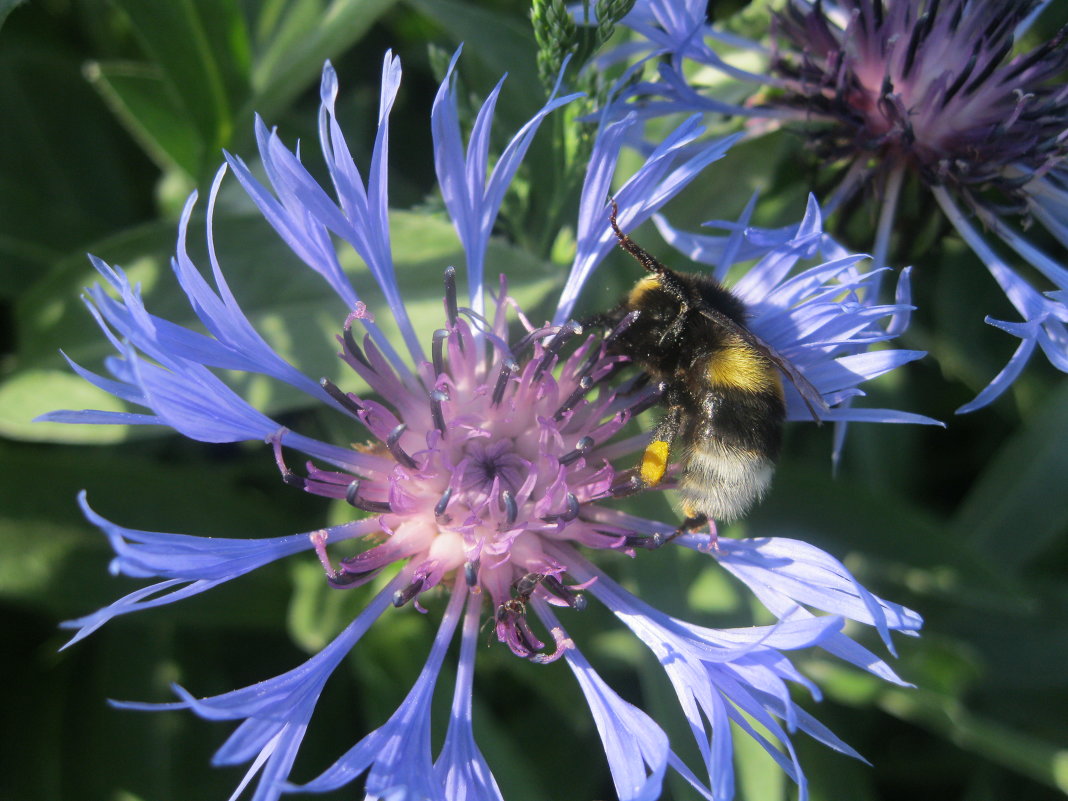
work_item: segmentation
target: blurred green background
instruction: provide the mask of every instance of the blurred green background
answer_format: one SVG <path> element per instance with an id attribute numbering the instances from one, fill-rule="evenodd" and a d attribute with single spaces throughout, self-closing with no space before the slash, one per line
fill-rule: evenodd
<path id="1" fill-rule="evenodd" d="M 96 370 L 108 348 L 78 297 L 92 277 L 86 251 L 123 266 L 141 281 L 155 313 L 188 321 L 168 266 L 181 205 L 192 188 L 206 189 L 225 148 L 254 163 L 253 114 L 258 112 L 322 174 L 316 131 L 319 70 L 327 57 L 339 68 L 342 122 L 358 163 L 366 165 L 376 117 L 381 59 L 387 47 L 402 56 L 405 79 L 393 117 L 391 192 L 402 286 L 436 315 L 440 270 L 462 257 L 435 193 L 428 116 L 443 57 L 464 41 L 463 89 L 482 97 L 505 71 L 510 74 L 498 113 L 498 136 L 515 131 L 542 102 L 528 8 L 521 2 L 349 0 L 36 0 L 0 3 L 0 591 L 4 652 L 0 662 L 0 800 L 152 801 L 228 798 L 244 769 L 211 769 L 209 757 L 233 728 L 181 713 L 147 714 L 111 709 L 106 698 L 164 701 L 173 680 L 204 696 L 259 681 L 297 665 L 332 636 L 367 599 L 365 591 L 329 591 L 313 558 L 292 558 L 187 602 L 115 621 L 66 652 L 57 622 L 88 613 L 140 585 L 108 575 L 106 542 L 77 512 L 75 494 L 85 488 L 96 511 L 126 526 L 220 536 L 273 536 L 320 527 L 345 512 L 282 485 L 265 445 L 202 445 L 159 431 L 29 424 L 39 412 L 107 403 L 67 369 L 57 349 Z M 813 654 L 801 661 L 827 695 L 808 707 L 874 764 L 871 768 L 798 739 L 814 801 L 892 800 L 1045 801 L 1068 793 L 1068 491 L 1068 384 L 1040 358 L 996 405 L 961 419 L 952 413 L 1001 369 L 1016 342 L 982 323 L 983 315 L 1015 319 L 997 287 L 918 193 L 907 206 L 893 262 L 914 265 L 917 316 L 904 342 L 932 355 L 879 383 L 866 405 L 903 408 L 946 420 L 949 428 L 853 425 L 838 476 L 830 474 L 830 427 L 792 426 L 773 494 L 734 534 L 797 536 L 838 555 L 872 591 L 917 609 L 928 620 L 922 640 L 900 640 L 897 668 L 917 689 L 892 688 Z M 592 721 L 563 663 L 542 667 L 519 662 L 500 646 L 479 650 L 475 731 L 508 800 L 613 798 Z M 338 374 L 328 341 L 344 317 L 335 300 L 282 249 L 231 183 L 220 200 L 216 237 L 228 278 L 253 320 L 310 376 Z M 327 688 L 293 775 L 308 779 L 393 711 L 422 666 L 437 615 L 422 616 L 408 607 L 375 627 Z M 753 188 L 765 191 L 757 222 L 776 225 L 799 217 L 807 191 L 825 189 L 820 171 L 803 165 L 796 136 L 778 133 L 738 147 L 666 209 L 671 222 L 692 229 L 703 220 L 737 216 Z M 644 599 L 709 626 L 762 619 L 748 595 L 701 556 L 664 551 L 604 562 Z M 602 608 L 566 618 L 572 636 L 620 693 L 648 709 L 682 745 L 688 736 L 657 664 Z M 521 221 L 537 209 L 539 159 L 550 158 L 546 132 L 532 151 L 520 187 L 526 194 L 491 253 L 489 272 L 510 271 L 518 292 L 534 300 L 562 284 L 567 231 L 556 242 Z M 759 748 L 738 737 L 739 801 L 777 801 L 797 794 Z M 246 390 L 281 420 L 339 443 L 351 436 L 296 397 L 252 384 Z M 614 255 L 587 302 L 602 307 L 632 280 L 633 266 Z M 766 2 L 713 4 L 718 18 L 749 32 L 766 22 Z M 873 224 L 870 209 L 859 207 L 843 237 L 862 249 Z M 647 513 L 671 518 L 669 505 L 655 495 L 638 500 Z M 446 668 L 435 702 L 446 710 L 452 685 Z M 1043 18 L 1034 36 L 1050 35 L 1059 20 Z M 657 234 L 647 225 L 640 240 L 653 250 Z M 361 797 L 353 786 L 330 797 Z M 676 800 L 692 796 L 671 784 Z"/>

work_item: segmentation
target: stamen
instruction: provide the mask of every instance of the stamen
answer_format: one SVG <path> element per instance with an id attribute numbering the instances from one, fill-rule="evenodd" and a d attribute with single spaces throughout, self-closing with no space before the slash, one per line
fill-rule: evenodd
<path id="1" fill-rule="evenodd" d="M 569 522 L 577 517 L 581 510 L 580 504 L 574 493 L 569 492 L 566 496 L 566 509 L 562 514 L 556 515 L 549 515 L 542 518 L 545 523 L 565 523 Z"/>
<path id="2" fill-rule="evenodd" d="M 556 334 L 560 331 L 560 327 L 547 326 L 531 330 L 521 338 L 511 349 L 513 356 L 519 356 L 536 341 L 547 338 Z"/>
<path id="3" fill-rule="evenodd" d="M 350 395 L 342 390 L 330 380 L 324 377 L 320 379 L 320 386 L 336 401 L 347 411 L 351 414 L 358 417 L 363 409 Z"/>
<path id="4" fill-rule="evenodd" d="M 587 453 L 591 450 L 595 442 L 593 438 L 588 436 L 583 436 L 576 444 L 575 449 L 561 457 L 559 460 L 561 464 L 566 465 L 570 464 Z"/>
<path id="5" fill-rule="evenodd" d="M 281 439 L 286 430 L 283 428 L 268 437 L 266 441 L 272 445 L 276 464 L 279 470 L 284 484 L 304 489 L 307 485 L 306 480 L 292 471 L 286 463 L 282 452 Z"/>
<path id="6" fill-rule="evenodd" d="M 437 430 L 445 437 L 447 431 L 444 418 L 442 404 L 445 401 L 449 400 L 449 396 L 447 392 L 443 390 L 437 389 L 429 392 L 429 398 L 431 402 L 431 412 L 434 425 Z"/>
<path id="7" fill-rule="evenodd" d="M 594 385 L 594 381 L 592 376 L 588 375 L 583 375 L 574 391 L 567 398 L 554 414 L 553 419 L 557 421 L 561 420 L 566 413 L 572 410 Z"/>
<path id="8" fill-rule="evenodd" d="M 989 59 L 989 62 L 972 80 L 963 92 L 963 96 L 967 97 L 976 91 L 998 67 L 1002 61 L 1012 49 L 1014 43 L 1010 37 Z"/>
<path id="9" fill-rule="evenodd" d="M 524 611 L 524 613 L 516 616 L 514 620 L 514 628 L 519 635 L 519 639 L 522 646 L 528 653 L 528 658 L 534 657 L 544 647 L 544 643 L 539 640 L 530 627 Z"/>
<path id="10" fill-rule="evenodd" d="M 959 91 L 968 80 L 975 66 L 981 47 L 981 43 L 977 43 L 973 49 L 971 56 L 963 69 L 947 90 L 942 100 L 941 106 L 945 108 L 950 101 Z"/>
<path id="11" fill-rule="evenodd" d="M 645 485 L 637 475 L 630 475 L 622 482 L 611 486 L 609 492 L 612 497 L 619 498 L 627 497 L 637 493 L 645 489 Z"/>
<path id="12" fill-rule="evenodd" d="M 445 371 L 443 348 L 444 342 L 448 335 L 448 331 L 444 329 L 439 329 L 434 332 L 432 340 L 432 360 L 435 377 L 435 380 L 442 375 Z"/>
<path id="13" fill-rule="evenodd" d="M 582 326 L 573 320 L 568 320 L 552 338 L 545 348 L 545 352 L 534 373 L 534 380 L 538 379 L 550 365 L 567 341 L 577 334 L 581 333 Z"/>
<path id="14" fill-rule="evenodd" d="M 566 511 L 564 515 L 561 519 L 564 522 L 568 522 L 578 517 L 581 508 L 577 496 L 573 493 L 569 492 L 566 496 Z"/>
<path id="15" fill-rule="evenodd" d="M 450 500 L 453 493 L 453 488 L 448 486 L 433 509 L 436 517 L 441 518 L 443 517 Z"/>
<path id="16" fill-rule="evenodd" d="M 628 414 L 632 418 L 637 416 L 660 402 L 666 389 L 666 383 L 659 383 L 655 392 L 649 394 L 635 402 L 635 404 L 627 409 Z"/>
<path id="17" fill-rule="evenodd" d="M 333 576 L 327 576 L 327 581 L 330 586 L 335 589 L 344 589 L 367 583 L 381 572 L 382 568 L 380 567 L 369 570 L 360 572 L 349 572 L 343 569 Z"/>
<path id="18" fill-rule="evenodd" d="M 392 511 L 390 503 L 382 501 L 374 501 L 359 497 L 359 491 L 362 483 L 358 479 L 352 481 L 348 486 L 345 497 L 347 503 L 354 507 L 366 512 L 380 514 L 388 513 Z"/>
<path id="19" fill-rule="evenodd" d="M 464 567 L 465 581 L 469 587 L 473 587 L 477 585 L 478 581 L 478 576 L 480 565 L 480 561 L 478 560 L 465 562 Z"/>
<path id="20" fill-rule="evenodd" d="M 544 587 L 553 595 L 565 601 L 569 607 L 577 611 L 584 611 L 587 606 L 586 596 L 565 585 L 556 576 L 546 576 L 543 582 Z"/>
<path id="21" fill-rule="evenodd" d="M 502 491 L 502 501 L 504 505 L 505 513 L 505 522 L 507 527 L 512 527 L 516 522 L 518 515 L 518 506 L 513 493 L 509 490 Z"/>
<path id="22" fill-rule="evenodd" d="M 281 475 L 284 484 L 304 489 L 307 484 L 306 479 L 298 475 L 287 468 Z"/>
<path id="23" fill-rule="evenodd" d="M 638 548 L 648 550 L 655 550 L 661 547 L 666 541 L 666 536 L 658 532 L 652 535 L 634 535 L 624 537 L 624 545 L 628 548 Z"/>
<path id="24" fill-rule="evenodd" d="M 640 315 L 640 310 L 633 310 L 627 314 L 603 340 L 604 344 L 606 345 L 612 342 L 636 321 Z"/>
<path id="25" fill-rule="evenodd" d="M 386 442 L 387 448 L 397 461 L 409 468 L 416 468 L 417 464 L 413 458 L 400 447 L 399 440 L 407 428 L 407 424 L 401 423 L 394 428 L 387 437 Z"/>
<path id="26" fill-rule="evenodd" d="M 393 605 L 398 608 L 403 606 L 411 600 L 423 590 L 425 586 L 425 579 L 421 577 L 414 580 L 404 588 L 396 591 L 393 595 L 392 600 Z"/>
<path id="27" fill-rule="evenodd" d="M 455 328 L 458 317 L 458 310 L 456 276 L 456 269 L 452 266 L 448 266 L 445 271 L 444 276 L 446 311 L 448 323 L 450 328 Z"/>
<path id="28" fill-rule="evenodd" d="M 367 368 L 373 372 L 373 367 L 357 343 L 350 327 L 343 328 L 343 339 L 346 350 L 351 356 Z"/>
<path id="29" fill-rule="evenodd" d="M 496 381 L 491 400 L 491 405 L 495 406 L 499 405 L 503 397 L 509 379 L 520 369 L 518 363 L 513 359 L 507 358 L 502 365 Z"/>

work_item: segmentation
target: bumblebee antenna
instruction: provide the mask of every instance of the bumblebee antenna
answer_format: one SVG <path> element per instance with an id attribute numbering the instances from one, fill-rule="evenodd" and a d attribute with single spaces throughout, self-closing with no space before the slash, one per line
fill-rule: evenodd
<path id="1" fill-rule="evenodd" d="M 625 233 L 620 228 L 617 221 L 618 205 L 614 198 L 610 197 L 611 209 L 609 216 L 610 223 L 620 246 L 637 260 L 647 271 L 661 276 L 669 271 L 667 267 L 638 245 Z"/>
<path id="2" fill-rule="evenodd" d="M 614 198 L 610 197 L 611 209 L 609 216 L 610 223 L 620 246 L 638 261 L 646 271 L 652 273 L 658 277 L 660 285 L 680 303 L 679 321 L 689 308 L 693 301 L 686 287 L 678 278 L 676 273 L 659 261 L 633 241 L 627 234 L 622 231 L 617 222 L 618 206 Z"/>

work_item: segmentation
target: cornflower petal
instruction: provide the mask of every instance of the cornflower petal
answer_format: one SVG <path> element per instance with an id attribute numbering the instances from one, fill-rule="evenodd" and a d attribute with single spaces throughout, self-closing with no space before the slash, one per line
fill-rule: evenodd
<path id="1" fill-rule="evenodd" d="M 213 765 L 231 765 L 254 760 L 253 765 L 242 783 L 242 788 L 258 770 L 262 770 L 252 801 L 274 801 L 279 798 L 317 702 L 326 681 L 371 625 L 388 606 L 392 593 L 403 581 L 405 574 L 401 573 L 369 603 L 367 607 L 331 643 L 301 666 L 287 673 L 251 686 L 209 698 L 197 699 L 175 684 L 174 691 L 182 699 L 178 702 L 157 704 L 124 702 L 112 702 L 115 707 L 149 711 L 168 709 L 190 709 L 200 716 L 212 720 L 243 720 L 241 724 L 214 756 Z"/>
<path id="2" fill-rule="evenodd" d="M 578 682 L 588 703 L 605 750 L 617 795 L 621 801 L 654 801 L 660 796 L 669 758 L 669 744 L 667 735 L 646 713 L 620 698 L 605 682 L 576 647 L 568 647 L 563 656 Z M 559 621 L 543 601 L 535 605 L 539 615 L 550 628 L 559 627 Z"/>
<path id="3" fill-rule="evenodd" d="M 605 224 L 608 212 L 607 200 L 619 155 L 629 129 L 638 122 L 637 117 L 628 115 L 625 119 L 601 125 L 595 140 L 581 194 L 577 230 L 577 252 L 566 283 L 561 293 L 554 322 L 560 324 L 569 317 L 583 287 L 599 264 L 616 243 L 613 233 Z M 613 195 L 620 207 L 619 224 L 625 229 L 635 227 L 647 219 L 679 192 L 706 167 L 723 156 L 738 137 L 729 137 L 698 148 L 696 154 L 687 156 L 689 146 L 705 131 L 694 116 L 680 125 L 658 144 L 642 165 Z"/>
<path id="4" fill-rule="evenodd" d="M 572 575 L 584 581 L 595 579 L 589 590 L 644 642 L 658 659 L 671 682 L 704 759 L 715 798 L 731 798 L 733 793 L 733 746 L 728 720 L 734 720 L 753 736 L 797 783 L 805 795 L 804 779 L 787 732 L 772 715 L 786 721 L 790 730 L 799 728 L 851 756 L 857 755 L 808 716 L 799 715 L 782 680 L 798 681 L 816 693 L 816 687 L 799 675 L 778 649 L 795 649 L 818 645 L 837 634 L 842 625 L 842 617 L 832 616 L 785 619 L 774 626 L 745 629 L 708 629 L 669 617 L 628 593 L 578 554 L 571 555 Z M 745 723 L 743 712 L 763 725 L 786 748 L 786 755 Z"/>
<path id="5" fill-rule="evenodd" d="M 475 801 L 504 801 L 489 767 L 474 740 L 472 724 L 472 687 L 474 675 L 475 650 L 479 634 L 481 618 L 481 602 L 477 595 L 470 595 L 464 620 L 453 701 L 444 743 L 434 765 L 445 798 Z"/>
<path id="6" fill-rule="evenodd" d="M 504 197 L 542 121 L 553 111 L 582 96 L 580 92 L 557 97 L 563 75 L 562 71 L 544 106 L 513 136 L 490 172 L 489 167 L 490 132 L 497 100 L 506 78 L 497 83 L 478 112 L 466 152 L 463 147 L 456 104 L 456 90 L 451 78 L 461 50 L 457 48 L 435 98 L 431 114 L 431 122 L 435 145 L 434 152 L 435 168 L 443 198 L 466 254 L 470 306 L 478 314 L 484 314 L 484 265 L 486 249 Z"/>
<path id="7" fill-rule="evenodd" d="M 303 785 L 297 785 L 290 788 L 311 792 L 323 792 L 345 785 L 369 769 L 366 785 L 366 792 L 372 796 L 387 794 L 399 787 L 405 787 L 409 797 L 435 799 L 445 798 L 431 761 L 430 740 L 430 702 L 444 657 L 461 614 L 461 608 L 467 595 L 467 588 L 458 584 L 454 588 L 429 656 L 414 686 L 395 713 L 385 724 L 362 739 L 317 778 Z"/>

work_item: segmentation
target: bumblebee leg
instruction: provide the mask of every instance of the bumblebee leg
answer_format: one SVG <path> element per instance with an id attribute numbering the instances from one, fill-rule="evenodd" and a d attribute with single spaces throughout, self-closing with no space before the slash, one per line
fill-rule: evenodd
<path id="1" fill-rule="evenodd" d="M 659 484 L 665 475 L 670 455 L 670 443 L 676 437 L 681 426 L 682 407 L 676 403 L 671 403 L 655 429 L 651 440 L 644 452 L 639 467 L 639 475 L 642 482 L 646 487 L 653 487 Z"/>
<path id="2" fill-rule="evenodd" d="M 674 319 L 665 329 L 660 337 L 659 344 L 663 346 L 668 343 L 678 340 L 683 333 L 686 323 L 686 319 L 689 312 L 689 307 L 685 300 L 680 300 L 680 311 Z"/>
<path id="3" fill-rule="evenodd" d="M 657 534 L 650 538 L 651 541 L 647 547 L 651 549 L 655 549 L 663 546 L 680 536 L 689 532 L 697 529 L 709 523 L 709 518 L 704 514 L 698 514 L 687 517 L 674 532 L 667 536 Z M 715 548 L 715 534 L 713 534 L 712 547 Z"/>

